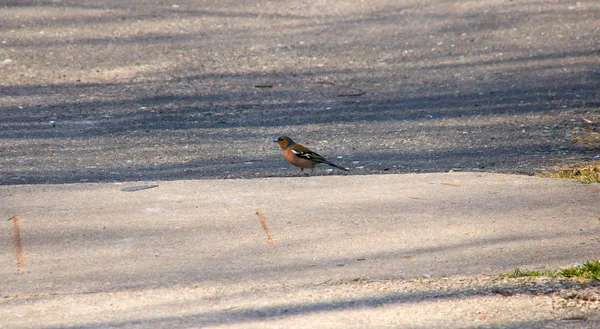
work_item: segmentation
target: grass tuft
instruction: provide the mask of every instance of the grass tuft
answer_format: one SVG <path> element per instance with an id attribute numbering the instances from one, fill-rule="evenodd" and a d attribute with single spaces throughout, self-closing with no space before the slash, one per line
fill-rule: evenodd
<path id="1" fill-rule="evenodd" d="M 556 271 L 552 271 L 548 270 L 542 271 L 524 270 L 517 268 L 511 273 L 504 275 L 509 278 L 528 277 L 550 276 L 555 276 Z"/>
<path id="2" fill-rule="evenodd" d="M 577 265 L 569 268 L 552 271 L 553 270 L 536 271 L 524 270 L 517 268 L 511 273 L 501 275 L 501 277 L 515 278 L 522 277 L 537 277 L 541 276 L 560 277 L 573 277 L 600 281 L 600 260 L 596 259 L 586 260 L 583 264 Z"/>
<path id="3" fill-rule="evenodd" d="M 571 267 L 572 268 L 563 269 L 559 271 L 561 276 L 568 277 L 573 277 L 589 279 L 600 281 L 600 262 L 597 258 L 592 260 L 589 260 L 579 266 Z"/>
<path id="4" fill-rule="evenodd" d="M 586 165 L 579 167 L 564 168 L 554 173 L 545 173 L 537 174 L 537 176 L 542 177 L 557 178 L 561 178 L 576 179 L 584 183 L 600 183 L 600 164 L 594 163 L 590 165 Z"/>
<path id="5" fill-rule="evenodd" d="M 558 169 L 557 172 L 536 174 L 540 177 L 563 178 L 576 179 L 585 183 L 600 183 L 600 163 L 593 162 L 591 163 L 575 164 L 572 166 Z M 582 117 L 583 122 L 571 132 L 575 143 L 583 145 L 587 148 L 595 155 L 600 149 L 600 117 L 590 117 L 586 118 Z"/>

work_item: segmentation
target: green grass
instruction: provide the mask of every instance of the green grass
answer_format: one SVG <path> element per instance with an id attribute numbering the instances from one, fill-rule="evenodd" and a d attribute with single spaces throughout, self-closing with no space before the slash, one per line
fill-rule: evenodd
<path id="1" fill-rule="evenodd" d="M 529 277 L 548 276 L 556 276 L 556 271 L 544 270 L 546 271 L 540 271 L 524 270 L 517 268 L 511 273 L 504 275 L 505 276 L 510 278 L 525 277 Z"/>
<path id="2" fill-rule="evenodd" d="M 552 271 L 553 270 L 535 271 L 524 270 L 516 268 L 512 273 L 505 274 L 500 276 L 509 278 L 528 277 L 551 276 L 557 277 L 580 278 L 600 281 L 600 260 L 596 259 L 588 260 L 579 266 L 576 266 L 569 268 Z"/>
<path id="3" fill-rule="evenodd" d="M 583 262 L 583 266 L 567 268 L 559 271 L 561 276 L 568 277 L 576 277 L 581 278 L 592 279 L 600 282 L 600 262 L 597 258 L 593 260 L 589 260 L 584 263 Z"/>
<path id="4" fill-rule="evenodd" d="M 585 165 L 576 167 L 564 168 L 556 172 L 552 173 L 545 173 L 537 174 L 537 176 L 542 177 L 559 178 L 563 178 L 576 179 L 584 183 L 600 183 L 600 164 L 594 163 L 590 165 Z"/>

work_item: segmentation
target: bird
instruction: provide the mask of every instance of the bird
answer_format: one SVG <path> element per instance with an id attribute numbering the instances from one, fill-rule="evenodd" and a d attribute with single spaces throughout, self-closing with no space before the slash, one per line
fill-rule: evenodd
<path id="1" fill-rule="evenodd" d="M 284 156 L 289 163 L 297 167 L 301 168 L 300 172 L 296 175 L 302 174 L 305 168 L 311 168 L 311 175 L 314 170 L 314 167 L 318 164 L 323 163 L 341 170 L 348 171 L 350 170 L 335 164 L 327 160 L 322 156 L 312 151 L 308 148 L 300 144 L 295 143 L 289 136 L 281 136 L 274 140 L 274 142 L 278 143 L 283 152 Z"/>

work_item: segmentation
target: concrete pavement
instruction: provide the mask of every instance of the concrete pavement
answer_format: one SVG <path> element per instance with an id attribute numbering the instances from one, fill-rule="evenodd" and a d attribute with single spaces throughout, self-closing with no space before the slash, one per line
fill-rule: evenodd
<path id="1" fill-rule="evenodd" d="M 158 187 L 128 193 L 122 189 L 147 183 L 120 183 L 0 186 L 0 215 L 3 219 L 0 260 L 0 293 L 10 300 L 22 298 L 19 310 L 35 322 L 15 322 L 14 312 L 0 316 L 0 327 L 24 327 L 46 328 L 44 319 L 57 317 L 49 311 L 37 313 L 38 308 L 27 302 L 31 296 L 42 295 L 55 302 L 65 296 L 76 296 L 147 293 L 157 297 L 160 291 L 176 291 L 183 288 L 204 287 L 232 293 L 244 288 L 246 297 L 252 296 L 252 287 L 273 285 L 302 287 L 346 280 L 463 276 L 470 277 L 511 271 L 517 267 L 535 269 L 564 267 L 598 256 L 600 251 L 599 186 L 581 184 L 573 181 L 500 174 L 467 173 L 300 177 L 242 180 L 213 180 L 154 182 Z M 16 225 L 19 229 L 22 264 L 17 264 Z M 75 320 L 66 315 L 56 325 L 62 327 Z M 157 320 L 158 328 L 166 323 Z"/>

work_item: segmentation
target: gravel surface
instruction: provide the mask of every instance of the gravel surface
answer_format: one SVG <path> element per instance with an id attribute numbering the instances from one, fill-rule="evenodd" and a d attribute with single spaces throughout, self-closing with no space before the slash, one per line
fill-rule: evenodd
<path id="1" fill-rule="evenodd" d="M 0 184 L 223 178 L 243 178 L 290 175 L 296 171 L 285 162 L 271 139 L 284 133 L 359 174 L 462 171 L 480 171 L 528 174 L 561 164 L 594 159 L 599 149 L 575 141 L 576 137 L 598 127 L 600 71 L 600 3 L 596 1 L 413 1 L 259 1 L 251 3 L 236 1 L 23 1 L 0 2 Z M 322 168 L 314 174 L 339 174 Z"/>
<path id="2" fill-rule="evenodd" d="M 353 280 L 299 285 L 281 283 L 261 285 L 233 285 L 221 286 L 215 283 L 150 290 L 128 290 L 116 292 L 91 292 L 83 294 L 37 295 L 8 295 L 0 300 L 0 316 L 7 328 L 243 328 L 495 328 L 554 328 L 587 329 L 600 328 L 600 282 L 543 277 L 510 279 L 479 276 L 427 279 L 393 280 L 371 280 L 359 278 Z M 57 308 L 64 315 L 59 318 L 55 316 Z"/>

